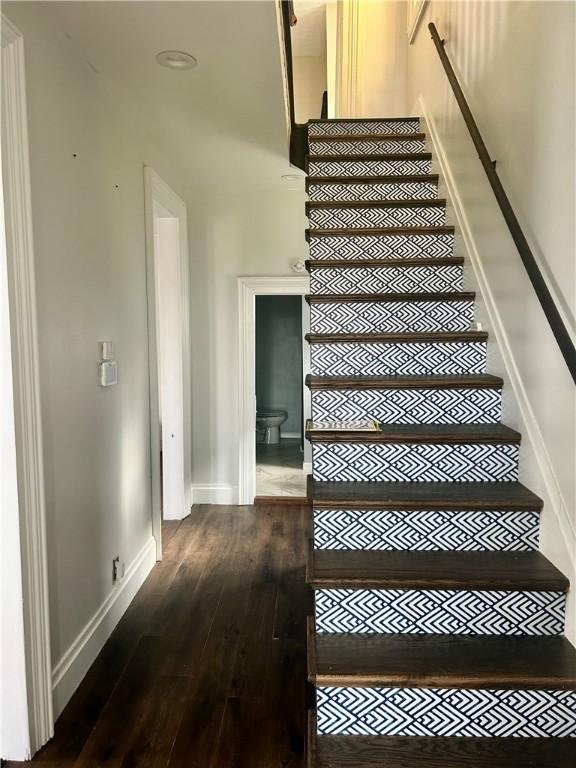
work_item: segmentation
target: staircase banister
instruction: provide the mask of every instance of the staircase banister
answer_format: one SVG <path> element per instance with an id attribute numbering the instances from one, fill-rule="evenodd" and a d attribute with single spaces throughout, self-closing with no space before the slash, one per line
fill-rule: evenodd
<path id="1" fill-rule="evenodd" d="M 290 121 L 290 139 L 289 158 L 291 163 L 304 171 L 305 165 L 305 159 L 308 151 L 307 132 L 307 126 L 296 123 L 295 114 L 294 80 L 291 35 L 291 27 L 293 26 L 294 12 L 292 0 L 281 0 L 281 7 L 286 74 L 288 89 L 288 101 Z"/>
<path id="2" fill-rule="evenodd" d="M 459 83 L 438 31 L 434 23 L 430 21 L 428 28 L 455 97 L 475 147 L 500 209 L 550 327 L 573 379 L 576 384 L 576 349 L 550 292 L 508 197 L 497 174 L 495 163 L 491 158 L 485 143 Z"/>

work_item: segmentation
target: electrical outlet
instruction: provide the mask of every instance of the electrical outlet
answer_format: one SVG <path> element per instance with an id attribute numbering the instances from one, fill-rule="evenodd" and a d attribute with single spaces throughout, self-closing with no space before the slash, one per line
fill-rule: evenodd
<path id="1" fill-rule="evenodd" d="M 112 563 L 112 583 L 115 584 L 119 578 L 120 572 L 120 559 L 118 554 L 117 556 L 113 558 Z"/>

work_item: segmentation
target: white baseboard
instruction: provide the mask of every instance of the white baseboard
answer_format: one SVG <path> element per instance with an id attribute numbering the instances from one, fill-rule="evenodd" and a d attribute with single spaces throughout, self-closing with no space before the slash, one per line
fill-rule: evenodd
<path id="1" fill-rule="evenodd" d="M 235 505 L 238 504 L 238 492 L 236 487 L 230 484 L 218 483 L 212 484 L 197 484 L 192 486 L 192 494 L 193 504 Z"/>
<path id="2" fill-rule="evenodd" d="M 64 654 L 52 669 L 52 682 L 55 719 L 60 714 L 94 661 L 156 562 L 156 543 L 154 538 L 150 538 L 127 568 L 123 579 L 113 589 Z"/>
<path id="3" fill-rule="evenodd" d="M 281 435 L 282 438 L 295 439 L 301 439 L 302 437 L 302 433 L 300 432 L 283 432 L 282 430 Z"/>
<path id="4" fill-rule="evenodd" d="M 572 520 L 547 448 L 515 360 L 511 343 L 488 280 L 466 211 L 457 187 L 447 154 L 440 138 L 436 124 L 426 105 L 424 97 L 420 95 L 418 101 L 429 130 L 429 134 L 440 170 L 447 188 L 464 245 L 485 305 L 492 332 L 500 353 L 522 422 L 522 429 L 530 444 L 548 499 L 569 552 L 576 553 L 576 529 Z"/>
<path id="5" fill-rule="evenodd" d="M 304 462 L 303 465 L 303 470 L 305 474 L 311 474 L 312 472 L 312 462 Z"/>

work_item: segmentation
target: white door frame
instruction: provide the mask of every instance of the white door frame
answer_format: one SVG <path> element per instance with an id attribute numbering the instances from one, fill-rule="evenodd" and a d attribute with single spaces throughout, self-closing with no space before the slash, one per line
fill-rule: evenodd
<path id="1" fill-rule="evenodd" d="M 191 389 L 190 336 L 190 276 L 186 204 L 150 166 L 144 166 L 147 283 L 150 392 L 150 430 L 152 511 L 153 533 L 156 543 L 158 561 L 162 558 L 161 468 L 160 455 L 161 444 L 158 351 L 158 315 L 156 303 L 156 267 L 154 241 L 154 203 L 160 204 L 179 220 L 183 325 L 182 340 L 183 414 L 184 474 L 184 494 L 186 507 L 182 516 L 189 514 L 192 501 L 191 461 Z"/>
<path id="2" fill-rule="evenodd" d="M 15 511 L 19 518 L 21 558 L 21 574 L 15 573 L 10 577 L 17 580 L 21 575 L 27 692 L 29 753 L 33 754 L 53 736 L 52 667 L 50 647 L 50 631 L 44 484 L 34 258 L 24 59 L 24 42 L 22 33 L 2 14 L 1 21 L 2 55 L 2 108 L 4 116 L 5 140 L 3 163 L 6 183 L 4 190 L 7 277 L 10 302 L 10 334 L 11 338 L 18 501 Z M 10 622 L 10 617 L 2 616 L 3 621 Z M 22 692 L 10 691 L 11 697 Z"/>
<path id="3" fill-rule="evenodd" d="M 256 486 L 256 460 L 255 437 L 256 409 L 256 379 L 255 375 L 256 355 L 255 333 L 256 295 L 306 295 L 309 291 L 309 279 L 307 275 L 295 275 L 293 276 L 259 276 L 238 278 L 239 340 L 238 388 L 239 406 L 239 430 L 238 434 L 239 460 L 238 504 L 243 505 L 253 504 Z"/>

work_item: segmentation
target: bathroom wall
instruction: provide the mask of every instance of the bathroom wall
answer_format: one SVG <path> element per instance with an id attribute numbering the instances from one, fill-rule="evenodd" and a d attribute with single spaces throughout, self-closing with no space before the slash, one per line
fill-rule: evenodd
<path id="1" fill-rule="evenodd" d="M 256 395 L 258 408 L 271 408 L 287 410 L 288 418 L 281 428 L 282 434 L 302 435 L 302 301 L 300 296 L 257 296 L 256 301 Z"/>

